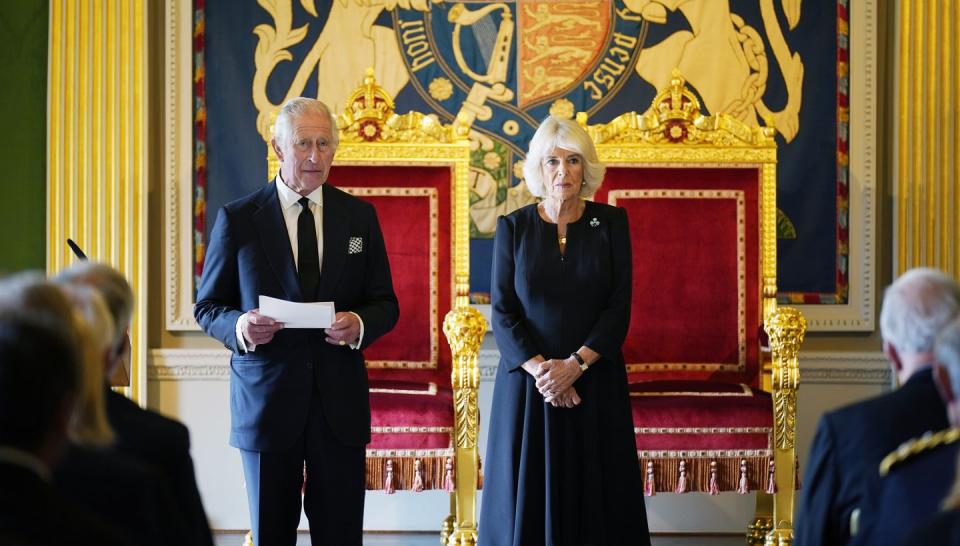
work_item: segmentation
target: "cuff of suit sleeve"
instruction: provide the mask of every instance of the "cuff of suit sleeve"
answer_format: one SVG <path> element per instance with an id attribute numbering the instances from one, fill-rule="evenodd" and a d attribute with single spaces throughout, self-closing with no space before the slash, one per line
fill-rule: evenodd
<path id="1" fill-rule="evenodd" d="M 350 313 L 356 317 L 360 325 L 359 335 L 355 343 L 348 344 L 350 348 L 355 350 L 359 349 L 362 345 L 364 334 L 364 324 L 362 319 L 357 313 L 350 311 Z"/>
<path id="2" fill-rule="evenodd" d="M 246 322 L 249 313 L 244 313 L 238 318 L 235 329 L 238 348 L 243 352 L 253 352 L 257 346 L 251 342 L 247 342 L 243 335 L 242 330 Z"/>

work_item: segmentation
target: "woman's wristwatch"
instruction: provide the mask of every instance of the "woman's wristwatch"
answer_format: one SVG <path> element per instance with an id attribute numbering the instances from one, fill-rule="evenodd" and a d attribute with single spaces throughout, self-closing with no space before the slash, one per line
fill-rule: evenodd
<path id="1" fill-rule="evenodd" d="M 586 371 L 589 367 L 589 366 L 584 360 L 576 351 L 570 354 L 578 363 L 580 369 L 582 373 Z"/>

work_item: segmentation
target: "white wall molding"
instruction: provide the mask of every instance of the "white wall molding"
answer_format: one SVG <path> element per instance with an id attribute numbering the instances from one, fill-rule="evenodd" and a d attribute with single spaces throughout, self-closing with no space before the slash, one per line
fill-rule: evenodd
<path id="1" fill-rule="evenodd" d="M 229 362 L 230 352 L 222 349 L 152 349 L 149 354 L 148 378 L 152 381 L 174 381 L 207 380 L 220 381 L 229 380 Z"/>
<path id="2" fill-rule="evenodd" d="M 800 353 L 800 386 L 812 384 L 848 384 L 871 385 L 891 385 L 891 371 L 887 360 L 881 352 L 811 352 Z"/>
<path id="3" fill-rule="evenodd" d="M 886 360 L 880 352 L 805 352 L 800 354 L 801 370 L 801 384 L 872 384 L 890 385 L 891 374 Z M 218 349 L 153 349 L 149 354 L 148 378 L 152 381 L 189 381 L 193 380 L 224 381 L 229 379 L 229 351 Z M 495 349 L 481 349 L 479 355 L 480 381 L 490 382 L 494 380 L 499 360 L 499 351 Z"/>

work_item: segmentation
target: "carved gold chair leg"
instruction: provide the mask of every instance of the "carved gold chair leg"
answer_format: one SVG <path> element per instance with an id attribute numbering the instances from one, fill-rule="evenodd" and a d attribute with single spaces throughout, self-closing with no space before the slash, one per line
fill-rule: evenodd
<path id="1" fill-rule="evenodd" d="M 454 429 L 455 467 L 455 519 L 453 533 L 448 537 L 447 546 L 474 546 L 477 541 L 476 497 L 479 467 L 479 460 L 477 439 L 479 434 L 479 416 L 478 399 L 479 377 L 478 358 L 480 345 L 486 329 L 486 321 L 478 311 L 468 305 L 465 294 L 455 309 L 448 313 L 444 320 L 443 329 L 453 353 L 452 375 L 451 380 L 454 396 L 455 425 Z"/>
<path id="2" fill-rule="evenodd" d="M 773 503 L 773 495 L 759 491 L 756 494 L 756 505 L 754 518 L 748 526 L 746 536 L 746 544 L 749 546 L 763 546 L 766 536 L 772 529 Z"/>
<path id="3" fill-rule="evenodd" d="M 765 326 L 770 342 L 773 365 L 772 379 L 774 412 L 774 455 L 776 491 L 773 495 L 773 527 L 766 535 L 765 546 L 789 546 L 793 539 L 793 519 L 796 483 L 795 451 L 797 391 L 799 386 L 799 371 L 798 354 L 806 329 L 806 321 L 800 312 L 794 308 L 782 307 L 777 310 Z"/>
<path id="4" fill-rule="evenodd" d="M 447 546 L 450 544 L 449 540 L 455 528 L 456 522 L 455 513 L 456 515 L 456 492 L 450 494 L 450 511 L 448 516 L 443 520 L 441 528 L 441 535 L 440 544 L 443 546 Z"/>

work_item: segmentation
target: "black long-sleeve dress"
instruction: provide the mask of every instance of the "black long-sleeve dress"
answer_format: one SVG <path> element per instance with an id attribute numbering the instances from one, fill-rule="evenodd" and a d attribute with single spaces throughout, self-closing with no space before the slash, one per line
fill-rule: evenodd
<path id="1" fill-rule="evenodd" d="M 621 350 L 630 319 L 631 273 L 631 249 L 625 210 L 588 201 L 581 219 L 567 225 L 566 254 L 560 255 L 556 226 L 541 219 L 534 204 L 497 220 L 492 282 L 493 328 L 501 356 L 497 373 L 490 420 L 478 541 L 483 546 L 650 544 L 631 415 L 625 368 Z M 543 400 L 532 377 L 519 366 L 535 355 L 564 359 L 585 344 L 602 356 L 573 384 L 583 401 L 577 408 L 554 408 Z"/>

